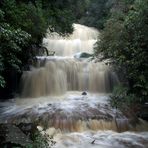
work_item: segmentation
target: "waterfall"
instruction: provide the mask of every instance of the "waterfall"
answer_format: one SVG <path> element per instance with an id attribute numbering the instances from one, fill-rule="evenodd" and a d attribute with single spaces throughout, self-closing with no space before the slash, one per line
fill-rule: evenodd
<path id="1" fill-rule="evenodd" d="M 93 61 L 88 62 L 88 60 L 84 59 L 75 58 L 75 54 L 84 52 L 89 54 L 93 53 L 93 48 L 98 37 L 99 33 L 96 29 L 77 24 L 74 24 L 74 30 L 73 34 L 67 37 L 62 37 L 55 33 L 48 33 L 46 37 L 43 40 L 44 47 L 45 45 L 49 51 L 55 51 L 56 56 L 42 57 L 38 57 L 38 61 L 36 65 L 31 71 L 27 71 L 23 73 L 22 80 L 22 90 L 21 97 L 37 97 L 51 95 L 61 95 L 69 91 L 87 91 L 92 92 L 107 93 L 111 92 L 114 86 L 119 83 L 118 79 L 116 75 L 113 71 L 112 68 L 106 65 L 102 62 L 96 63 Z"/>
<path id="2" fill-rule="evenodd" d="M 32 67 L 30 71 L 24 71 L 21 80 L 21 93 L 19 97 L 11 100 L 0 102 L 0 123 L 13 123 L 17 125 L 21 123 L 35 123 L 41 131 L 42 134 L 53 136 L 53 140 L 57 142 L 52 148 L 117 148 L 133 148 L 131 147 L 141 148 L 148 147 L 148 122 L 138 119 L 138 124 L 136 124 L 137 120 L 131 116 L 132 118 L 127 117 L 120 111 L 111 107 L 109 103 L 109 97 L 107 93 L 110 93 L 115 85 L 119 83 L 118 78 L 112 67 L 107 65 L 103 62 L 96 62 L 81 55 L 90 55 L 93 53 L 93 49 L 99 33 L 96 29 L 87 27 L 82 25 L 74 24 L 74 30 L 73 34 L 66 37 L 62 37 L 56 33 L 47 33 L 47 37 L 43 39 L 43 43 L 49 51 L 54 51 L 56 56 L 43 56 L 37 57 L 37 61 Z M 86 95 L 82 95 L 82 92 L 86 92 Z M 43 129 L 47 129 L 44 132 Z"/>
<path id="3" fill-rule="evenodd" d="M 48 33 L 46 38 L 43 39 L 43 45 L 46 46 L 49 51 L 55 51 L 57 56 L 72 56 L 77 53 L 80 52 L 84 52 L 91 53 L 93 52 L 93 48 L 94 44 L 97 40 L 98 35 L 99 37 L 99 33 L 96 29 L 92 28 L 77 24 L 74 24 L 74 30 L 73 34 L 68 36 L 69 37 L 62 37 L 60 36 L 56 33 Z"/>

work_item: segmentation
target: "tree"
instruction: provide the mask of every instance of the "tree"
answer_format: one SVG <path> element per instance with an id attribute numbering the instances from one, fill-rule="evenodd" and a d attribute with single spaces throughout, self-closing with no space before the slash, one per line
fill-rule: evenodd
<path id="1" fill-rule="evenodd" d="M 148 21 L 147 17 L 148 11 L 148 1 L 141 1 L 137 0 L 133 1 L 120 0 L 115 6 L 113 10 L 112 8 L 112 14 L 110 18 L 105 25 L 105 29 L 103 30 L 102 35 L 100 41 L 98 41 L 98 45 L 95 51 L 96 56 L 100 55 L 100 54 L 106 59 L 110 59 L 111 63 L 113 64 L 120 69 L 120 73 L 122 71 L 127 79 L 128 84 L 127 96 L 133 94 L 135 95 L 131 101 L 131 103 L 139 103 L 137 102 L 143 103 L 147 101 L 148 91 L 148 63 L 147 65 L 148 54 L 147 49 L 148 51 L 148 37 L 146 33 L 147 33 L 148 29 Z M 124 98 L 124 101 L 126 101 L 126 98 Z M 128 101 L 129 97 L 127 100 Z"/>
<path id="2" fill-rule="evenodd" d="M 112 5 L 112 2 L 109 0 L 92 0 L 91 2 L 90 0 L 88 4 L 87 2 L 87 9 L 84 11 L 86 11 L 84 15 L 80 18 L 79 23 L 92 27 L 94 27 L 98 29 L 102 29 L 104 28 L 104 24 L 109 16 L 110 15 L 109 11 L 110 13 L 110 9 Z"/>
<path id="3" fill-rule="evenodd" d="M 27 43 L 30 37 L 30 35 L 29 34 L 25 32 L 20 29 L 15 30 L 15 29 L 8 24 L 3 22 L 4 23 L 0 23 L 0 40 L 1 44 L 0 49 L 0 66 L 1 64 L 0 73 L 0 86 L 3 87 L 5 86 L 5 82 L 4 77 L 6 71 L 10 69 L 14 69 L 18 71 L 21 71 L 20 67 L 21 63 L 21 60 L 19 58 L 19 52 L 23 51 L 22 50 L 22 47 Z M 4 12 L 0 10 L 1 17 L 0 19 L 3 20 Z"/>
<path id="4" fill-rule="evenodd" d="M 0 93 L 5 92 L 2 94 L 8 94 L 13 92 L 8 90 L 14 87 L 14 82 L 12 81 L 16 75 L 26 69 L 28 70 L 29 65 L 31 60 L 38 54 L 42 53 L 43 48 L 41 48 L 42 43 L 42 39 L 45 35 L 48 28 L 51 32 L 55 31 L 62 35 L 66 35 L 73 32 L 73 28 L 72 23 L 77 22 L 86 10 L 89 0 L 76 1 L 74 0 L 15 0 L 1 0 L 0 3 L 0 43 L 1 41 L 0 50 Z M 2 89 L 3 86 L 6 89 Z M 3 95 L 0 95 L 1 96 L 3 99 Z"/>
<path id="5" fill-rule="evenodd" d="M 0 43 L 1 41 L 0 50 L 0 88 L 5 87 L 10 89 L 9 79 L 13 79 L 11 75 L 12 71 L 18 72 L 22 72 L 22 71 L 33 57 L 36 56 L 37 51 L 42 48 L 40 46 L 42 42 L 42 39 L 45 35 L 48 28 L 51 31 L 55 31 L 63 35 L 67 34 L 73 31 L 72 23 L 76 20 L 76 17 L 72 11 L 74 10 L 75 6 L 72 6 L 72 1 L 74 5 L 74 0 L 60 0 L 62 1 L 54 0 L 56 1 L 50 0 L 1 0 L 0 3 Z M 0 92 L 3 91 L 3 89 L 0 89 Z M 8 94 L 8 91 L 5 92 Z M 13 84 L 12 85 L 13 88 Z"/>

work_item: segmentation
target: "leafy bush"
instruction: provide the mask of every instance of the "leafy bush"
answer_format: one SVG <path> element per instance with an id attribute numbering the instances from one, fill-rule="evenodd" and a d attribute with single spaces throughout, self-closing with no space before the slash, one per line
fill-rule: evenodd
<path id="1" fill-rule="evenodd" d="M 135 103 L 136 97 L 134 94 L 128 94 L 128 88 L 120 85 L 121 86 L 116 86 L 113 91 L 112 95 L 109 97 L 111 98 L 110 101 L 112 107 L 119 108 L 121 109 L 125 106 L 130 107 L 133 103 L 134 101 Z"/>
<path id="2" fill-rule="evenodd" d="M 12 71 L 23 71 L 24 67 L 28 67 L 30 59 L 37 55 L 36 54 L 38 50 L 42 50 L 41 46 L 42 40 L 48 28 L 52 31 L 55 31 L 59 33 L 64 34 L 71 33 L 73 30 L 72 24 L 74 23 L 75 17 L 73 11 L 76 5 L 72 5 L 76 1 L 72 0 L 60 1 L 38 0 L 1 0 L 0 3 L 0 60 L 0 92 L 3 91 L 2 87 L 6 86 L 9 90 L 9 85 L 13 88 L 13 84 L 9 84 L 10 77 Z"/>
<path id="3" fill-rule="evenodd" d="M 4 71 L 6 71 L 12 69 L 13 69 L 19 72 L 22 70 L 20 68 L 21 64 L 21 59 L 19 57 L 19 53 L 22 52 L 22 47 L 26 45 L 29 40 L 30 36 L 29 34 L 25 32 L 20 29 L 15 30 L 15 29 L 8 24 L 6 23 L 1 23 L 0 26 L 0 40 L 1 44 L 0 49 L 0 66 L 1 64 L 0 73 L 0 86 L 3 87 L 4 87 L 5 81 L 3 75 Z"/>
<path id="4" fill-rule="evenodd" d="M 80 18 L 79 23 L 82 24 L 92 27 L 98 28 L 99 29 L 103 29 L 104 27 L 104 25 L 106 21 L 110 14 L 109 11 L 110 13 L 110 9 L 112 5 L 112 1 L 111 3 L 110 0 L 93 0 L 89 1 L 89 2 L 87 6 L 87 10 L 84 15 Z"/>
<path id="5" fill-rule="evenodd" d="M 140 0 L 131 1 L 119 0 L 114 7 L 115 7 L 110 18 L 105 25 L 105 27 L 102 33 L 101 38 L 98 42 L 97 45 L 98 45 L 95 51 L 96 57 L 100 54 L 102 55 L 104 59 L 110 59 L 112 62 L 120 71 L 125 76 L 128 83 L 127 89 L 128 87 L 127 95 L 123 98 L 125 99 L 127 104 L 130 102 L 134 103 L 138 102 L 142 104 L 146 102 L 147 102 L 148 92 L 148 61 L 147 63 L 148 55 L 148 51 L 147 53 L 148 47 L 148 38 L 147 34 L 148 30 L 148 21 L 147 17 L 148 11 L 148 1 L 138 1 Z M 129 102 L 128 101 L 129 98 Z"/>
<path id="6" fill-rule="evenodd" d="M 31 144 L 25 147 L 28 148 L 51 148 L 55 143 L 55 141 L 53 141 L 52 137 L 50 137 L 46 134 L 43 135 L 38 131 L 36 132 L 32 135 L 32 138 L 33 144 Z"/>

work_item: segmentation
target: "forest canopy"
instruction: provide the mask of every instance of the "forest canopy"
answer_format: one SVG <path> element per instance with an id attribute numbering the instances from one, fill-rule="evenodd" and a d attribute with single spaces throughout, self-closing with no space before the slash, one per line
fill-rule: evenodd
<path id="1" fill-rule="evenodd" d="M 148 61 L 147 63 L 148 57 L 148 34 L 147 36 L 148 28 L 148 1 L 146 0 L 145 1 L 133 0 L 129 1 L 125 0 L 116 0 L 114 5 L 111 10 L 111 15 L 105 24 L 105 27 L 101 35 L 101 39 L 97 42 L 97 46 L 95 50 L 95 54 L 98 58 L 101 54 L 102 59 L 110 59 L 111 62 L 116 68 L 120 75 L 122 73 L 126 79 L 128 84 L 123 86 L 126 87 L 122 93 L 118 93 L 119 91 L 116 92 L 118 97 L 114 101 L 114 103 L 122 103 L 126 102 L 127 104 L 134 103 L 139 103 L 137 102 L 143 103 L 147 101 L 148 93 Z"/>
<path id="2" fill-rule="evenodd" d="M 61 1 L 43 0 L 1 0 L 0 3 L 0 43 L 1 41 L 0 50 L 0 87 L 3 87 L 7 85 L 7 75 L 11 71 L 16 71 L 21 72 L 23 67 L 27 64 L 29 59 L 36 54 L 33 51 L 33 46 L 35 49 L 39 48 L 42 42 L 42 38 L 46 35 L 47 27 L 51 31 L 55 31 L 61 34 L 71 33 L 73 30 L 72 24 L 74 23 L 77 17 L 73 12 L 77 4 L 73 5 L 75 1 L 73 0 L 67 0 Z"/>

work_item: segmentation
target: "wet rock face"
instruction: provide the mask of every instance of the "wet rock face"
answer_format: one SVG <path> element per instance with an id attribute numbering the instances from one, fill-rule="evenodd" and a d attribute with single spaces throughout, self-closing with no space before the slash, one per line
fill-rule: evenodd
<path id="1" fill-rule="evenodd" d="M 37 130 L 37 126 L 35 124 L 31 123 L 21 123 L 16 126 L 26 135 L 30 135 L 30 138 Z"/>
<path id="2" fill-rule="evenodd" d="M 0 124 L 0 139 L 1 139 L 0 143 L 0 147 L 9 147 L 7 148 L 15 146 L 23 147 L 27 145 L 32 144 L 32 142 L 29 137 L 22 132 L 18 127 L 12 124 Z"/>
<path id="3" fill-rule="evenodd" d="M 27 123 L 27 126 L 24 127 L 24 124 L 21 128 L 24 133 L 30 131 L 30 127 L 29 123 L 34 123 L 41 126 L 46 129 L 47 128 L 53 127 L 62 131 L 63 132 L 82 132 L 88 130 L 112 130 L 120 132 L 126 131 L 130 129 L 132 130 L 136 130 L 136 126 L 135 123 L 133 128 L 133 122 L 132 122 L 127 118 L 119 111 L 114 109 L 107 103 L 108 97 L 102 96 L 93 96 L 88 93 L 86 94 L 88 95 L 84 95 L 80 94 L 83 92 L 80 92 L 79 95 L 73 95 L 75 96 L 70 95 L 68 98 L 60 100 L 55 100 L 49 101 L 50 99 L 45 97 L 46 101 L 43 100 L 45 98 L 40 98 L 38 99 L 43 99 L 40 101 L 32 100 L 21 100 L 20 99 L 18 103 L 15 102 L 10 104 L 6 103 L 7 104 L 1 104 L 2 108 L 1 107 L 0 122 L 5 123 L 15 123 L 13 124 Z M 25 127 L 25 132 L 24 130 Z"/>
<path id="4" fill-rule="evenodd" d="M 22 111 L 18 112 L 17 110 L 17 114 L 13 114 L 9 115 L 7 119 L 5 117 L 5 121 L 9 123 L 13 123 L 18 124 L 22 122 L 25 123 L 29 123 L 24 128 L 24 125 L 20 126 L 22 130 L 26 132 L 30 131 L 30 127 L 32 131 L 32 129 L 29 124 L 31 121 L 31 123 L 35 123 L 44 127 L 45 128 L 53 127 L 57 129 L 59 129 L 63 131 L 83 131 L 88 129 L 95 130 L 105 130 L 105 129 L 109 130 L 113 130 L 117 131 L 117 125 L 115 118 L 117 118 L 121 119 L 126 118 L 121 114 L 123 113 L 118 112 L 114 113 L 114 111 L 109 105 L 102 103 L 97 102 L 97 100 L 91 101 L 93 100 L 87 100 L 87 97 L 81 96 L 82 98 L 81 99 L 77 98 L 74 99 L 76 100 L 62 101 L 64 102 L 47 103 L 46 105 L 42 106 L 40 105 L 27 108 Z M 123 126 L 118 126 L 120 128 L 124 127 L 124 123 Z"/>

